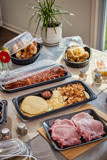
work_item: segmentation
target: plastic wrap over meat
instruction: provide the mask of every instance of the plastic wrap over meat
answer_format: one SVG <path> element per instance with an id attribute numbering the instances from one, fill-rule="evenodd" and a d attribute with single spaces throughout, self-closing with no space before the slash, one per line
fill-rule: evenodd
<path id="1" fill-rule="evenodd" d="M 0 85 L 5 85 L 10 83 L 15 82 L 22 79 L 29 77 L 35 74 L 36 73 L 40 73 L 42 71 L 47 71 L 45 70 L 50 69 L 55 66 L 60 65 L 58 64 L 54 61 L 48 60 L 42 60 L 40 61 L 35 64 L 36 63 L 28 65 L 27 67 L 25 66 L 8 72 L 10 73 L 7 75 L 1 75 L 0 78 Z"/>
<path id="2" fill-rule="evenodd" d="M 48 63 L 53 61 L 45 61 L 46 64 L 44 66 L 44 61 L 41 61 L 37 63 L 35 67 L 35 65 L 29 65 L 27 69 L 27 67 L 23 67 L 19 69 L 13 70 L 15 71 L 10 71 L 9 76 L 5 77 L 5 76 L 1 78 L 0 76 L 0 83 L 2 84 L 1 88 L 6 91 L 12 91 L 21 90 L 29 88 L 36 86 L 43 85 L 47 83 L 50 83 L 62 80 L 70 76 L 69 73 L 66 68 L 61 65 L 62 64 Z M 42 65 L 39 64 L 41 63 Z"/>

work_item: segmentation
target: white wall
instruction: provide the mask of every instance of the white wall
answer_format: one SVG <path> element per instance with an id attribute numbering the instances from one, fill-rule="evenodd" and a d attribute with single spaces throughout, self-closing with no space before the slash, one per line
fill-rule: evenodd
<path id="1" fill-rule="evenodd" d="M 2 19 L 1 8 L 1 4 L 0 6 L 0 26 L 2 26 Z"/>
<path id="2" fill-rule="evenodd" d="M 60 21 L 63 23 L 63 37 L 68 36 L 74 36 L 78 35 L 81 36 L 85 44 L 89 45 L 90 40 L 90 36 L 91 10 L 91 6 L 92 0 L 56 0 L 62 7 L 63 9 L 68 10 L 76 15 L 74 16 L 76 17 L 66 16 L 66 17 L 72 24 L 72 26 L 70 26 L 63 20 Z M 22 31 L 28 30 L 27 29 L 30 17 L 32 12 L 30 11 L 29 11 L 28 7 L 25 6 L 25 4 L 31 3 L 34 1 L 32 0 L 1 0 L 2 15 L 4 24 L 5 25 L 15 28 Z M 31 28 L 30 27 L 30 32 L 34 32 L 35 31 L 35 27 L 33 24 Z M 40 35 L 40 30 L 36 33 L 39 35 Z"/>

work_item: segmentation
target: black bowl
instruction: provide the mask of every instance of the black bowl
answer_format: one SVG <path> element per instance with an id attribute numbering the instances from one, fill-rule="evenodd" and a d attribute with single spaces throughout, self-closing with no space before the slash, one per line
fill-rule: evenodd
<path id="1" fill-rule="evenodd" d="M 76 45 L 74 46 L 79 46 L 84 48 L 86 52 L 87 51 L 89 53 L 89 57 L 86 61 L 82 62 L 72 62 L 68 60 L 65 56 L 66 53 L 68 49 L 72 48 L 73 46 L 68 47 L 65 52 L 64 57 L 65 58 L 63 58 L 67 66 L 74 68 L 80 68 L 84 67 L 89 64 L 89 62 L 91 58 L 91 48 L 85 45 Z"/>
<path id="2" fill-rule="evenodd" d="M 38 45 L 38 50 L 37 54 L 30 58 L 24 59 L 20 59 L 16 58 L 15 54 L 11 55 L 11 59 L 14 64 L 21 65 L 27 65 L 33 63 L 38 57 L 40 53 L 41 47 L 42 49 L 42 44 L 37 43 Z"/>
<path id="3" fill-rule="evenodd" d="M 45 89 L 45 90 L 44 89 L 41 93 L 41 97 L 47 100 L 51 98 L 53 94 L 54 93 L 50 90 Z M 49 97 L 45 96 L 43 96 L 43 93 L 46 91 L 49 91 L 50 92 L 50 96 Z"/>

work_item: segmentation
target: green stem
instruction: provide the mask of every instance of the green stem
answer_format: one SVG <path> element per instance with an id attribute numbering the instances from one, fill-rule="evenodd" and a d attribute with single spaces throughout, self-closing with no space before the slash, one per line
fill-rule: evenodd
<path id="1" fill-rule="evenodd" d="M 2 67 L 2 71 L 3 73 L 3 68 L 4 64 L 1 60 Z"/>

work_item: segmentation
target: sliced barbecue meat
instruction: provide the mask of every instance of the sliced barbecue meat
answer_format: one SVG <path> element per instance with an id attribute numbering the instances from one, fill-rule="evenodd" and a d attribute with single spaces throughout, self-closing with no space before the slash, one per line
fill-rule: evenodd
<path id="1" fill-rule="evenodd" d="M 33 73 L 35 74 L 26 78 L 24 78 L 15 82 L 4 85 L 5 89 L 13 89 L 29 85 L 41 82 L 46 81 L 60 77 L 62 77 L 66 75 L 67 73 L 66 69 L 63 68 L 59 66 L 55 67 L 54 67 L 45 71 L 41 71 L 40 73 Z"/>

